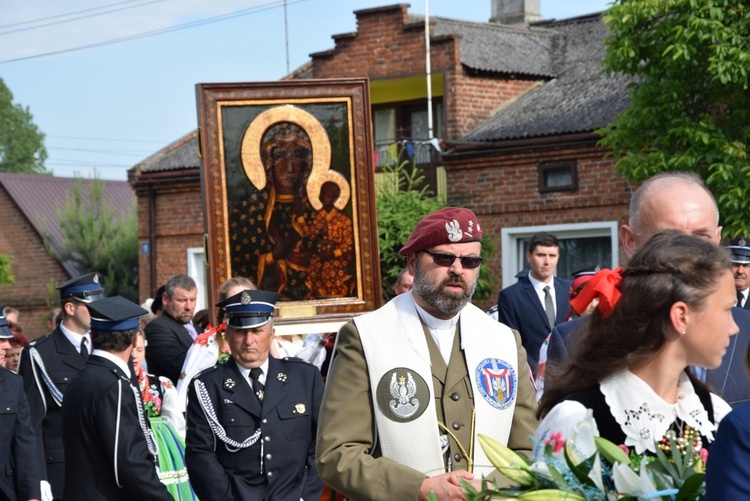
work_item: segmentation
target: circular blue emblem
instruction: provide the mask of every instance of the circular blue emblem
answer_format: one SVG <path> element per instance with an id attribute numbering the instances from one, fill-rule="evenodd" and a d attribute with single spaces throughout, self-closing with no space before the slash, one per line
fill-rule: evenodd
<path id="1" fill-rule="evenodd" d="M 496 408 L 502 410 L 510 406 L 514 401 L 516 397 L 517 385 L 517 376 L 513 367 L 503 360 L 495 358 L 487 358 L 477 365 L 474 376 L 481 396 L 491 405 Z"/>

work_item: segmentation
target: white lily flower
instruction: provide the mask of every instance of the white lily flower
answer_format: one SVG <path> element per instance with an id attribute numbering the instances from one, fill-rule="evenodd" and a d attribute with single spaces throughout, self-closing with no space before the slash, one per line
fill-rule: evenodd
<path id="1" fill-rule="evenodd" d="M 647 462 L 645 460 L 641 462 L 640 469 L 640 480 L 642 492 L 645 495 L 651 494 L 657 491 L 657 488 L 652 479 L 646 466 Z"/>
<path id="2" fill-rule="evenodd" d="M 630 466 L 624 465 L 621 463 L 615 463 L 612 467 L 613 478 L 616 490 L 619 493 L 635 496 L 642 494 L 642 490 L 641 481 L 638 474 L 633 471 Z"/>
<path id="3" fill-rule="evenodd" d="M 594 437 L 599 435 L 593 416 L 593 411 L 590 409 L 586 409 L 586 413 L 582 419 L 576 423 L 566 443 L 566 451 L 574 464 L 579 464 L 590 457 L 595 455 L 594 463 L 588 475 L 589 477 L 601 491 L 604 491 L 600 457 L 597 451 L 596 445 Z"/>

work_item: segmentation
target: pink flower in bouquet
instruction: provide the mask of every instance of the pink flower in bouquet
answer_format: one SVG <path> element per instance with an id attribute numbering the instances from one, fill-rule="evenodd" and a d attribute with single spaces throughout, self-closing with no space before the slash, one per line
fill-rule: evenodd
<path id="1" fill-rule="evenodd" d="M 630 453 L 630 451 L 628 447 L 623 444 L 619 444 L 618 447 L 627 455 L 631 454 Z"/>
<path id="2" fill-rule="evenodd" d="M 564 448 L 565 444 L 565 440 L 561 431 L 550 433 L 549 437 L 544 441 L 544 445 L 550 445 L 553 449 L 553 453 L 557 454 Z"/>
<path id="3" fill-rule="evenodd" d="M 700 457 L 703 462 L 706 463 L 708 460 L 708 451 L 706 448 L 702 448 L 699 452 Z"/>

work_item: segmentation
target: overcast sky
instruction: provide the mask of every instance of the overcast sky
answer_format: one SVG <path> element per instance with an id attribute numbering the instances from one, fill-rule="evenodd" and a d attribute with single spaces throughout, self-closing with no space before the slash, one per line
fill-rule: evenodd
<path id="1" fill-rule="evenodd" d="M 47 167 L 60 177 L 91 176 L 96 168 L 103 179 L 125 180 L 127 169 L 196 127 L 195 83 L 216 82 L 267 81 L 280 79 L 287 71 L 283 0 L 17 0 L 0 6 L 0 76 L 14 95 L 14 102 L 30 108 L 35 122 L 46 135 Z M 286 0 L 290 69 L 303 65 L 312 53 L 333 48 L 332 35 L 356 31 L 355 10 L 388 5 L 398 2 L 362 0 Z M 491 0 L 433 0 L 429 2 L 430 15 L 475 21 L 489 21 Z M 541 0 L 542 17 L 561 19 L 605 10 L 610 0 Z M 425 4 L 423 0 L 413 2 L 409 12 L 424 14 Z"/>

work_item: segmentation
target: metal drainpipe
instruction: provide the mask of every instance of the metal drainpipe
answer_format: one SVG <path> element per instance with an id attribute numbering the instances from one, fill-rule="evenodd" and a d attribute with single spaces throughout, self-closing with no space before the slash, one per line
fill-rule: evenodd
<path id="1" fill-rule="evenodd" d="M 148 188 L 149 221 L 149 252 L 150 274 L 150 292 L 149 297 L 153 298 L 158 288 L 156 281 L 156 246 L 155 223 L 155 196 L 153 183 L 149 181 Z"/>

